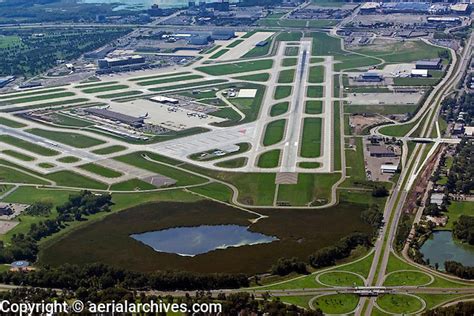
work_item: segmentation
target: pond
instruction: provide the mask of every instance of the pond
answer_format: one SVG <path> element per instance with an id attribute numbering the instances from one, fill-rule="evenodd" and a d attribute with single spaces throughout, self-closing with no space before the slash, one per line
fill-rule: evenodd
<path id="1" fill-rule="evenodd" d="M 203 225 L 194 227 L 180 227 L 129 235 L 134 239 L 152 247 L 155 251 L 176 254 L 183 256 L 193 256 L 206 253 L 218 249 L 225 249 L 231 247 L 269 243 L 279 239 L 275 237 L 249 231 L 248 227 L 237 225 Z"/>
<path id="2" fill-rule="evenodd" d="M 440 270 L 444 270 L 444 262 L 450 260 L 459 262 L 466 266 L 473 266 L 474 262 L 474 247 L 454 240 L 451 231 L 433 231 L 432 237 L 425 242 L 419 251 L 424 255 L 425 260 L 429 259 L 430 265 L 434 266 L 437 262 Z"/>

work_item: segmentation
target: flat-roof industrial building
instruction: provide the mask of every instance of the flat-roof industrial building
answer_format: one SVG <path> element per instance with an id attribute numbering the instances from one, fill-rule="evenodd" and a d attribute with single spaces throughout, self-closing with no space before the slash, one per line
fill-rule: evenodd
<path id="1" fill-rule="evenodd" d="M 424 60 L 420 60 L 416 62 L 415 67 L 417 69 L 440 69 L 442 64 L 442 62 L 441 58 L 435 58 L 437 59 Z"/>
<path id="2" fill-rule="evenodd" d="M 89 109 L 85 109 L 85 112 L 92 115 L 107 119 L 109 120 L 127 124 L 134 127 L 139 127 L 143 125 L 144 123 L 144 118 L 142 117 L 135 117 L 116 112 L 101 108 L 87 108 Z"/>

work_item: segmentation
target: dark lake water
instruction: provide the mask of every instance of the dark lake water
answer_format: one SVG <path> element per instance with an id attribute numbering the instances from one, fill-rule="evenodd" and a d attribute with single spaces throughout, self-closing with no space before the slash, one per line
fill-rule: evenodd
<path id="1" fill-rule="evenodd" d="M 425 260 L 428 259 L 433 267 L 437 262 L 440 270 L 444 270 L 444 262 L 450 260 L 459 262 L 467 266 L 474 266 L 474 246 L 472 246 L 458 242 L 453 239 L 451 231 L 436 231 L 432 233 L 432 238 L 428 239 L 421 248 L 420 251 L 424 256 Z"/>
<path id="2" fill-rule="evenodd" d="M 183 256 L 193 256 L 206 253 L 213 250 L 240 246 L 267 243 L 279 240 L 275 237 L 249 231 L 248 227 L 236 225 L 203 225 L 195 227 L 181 227 L 130 235 L 134 239 L 152 247 L 155 251 L 169 253 L 174 253 Z"/>

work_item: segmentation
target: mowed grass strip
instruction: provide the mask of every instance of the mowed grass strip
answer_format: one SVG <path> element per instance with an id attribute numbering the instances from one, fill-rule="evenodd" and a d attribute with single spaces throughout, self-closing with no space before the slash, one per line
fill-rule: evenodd
<path id="1" fill-rule="evenodd" d="M 80 148 L 88 148 L 94 146 L 100 145 L 106 143 L 104 141 L 87 136 L 80 134 L 69 132 L 61 132 L 45 130 L 37 128 L 33 128 L 26 131 L 32 134 L 65 144 L 73 147 Z"/>
<path id="2" fill-rule="evenodd" d="M 209 59 L 216 59 L 220 57 L 229 51 L 231 49 L 224 48 L 226 49 L 222 49 L 215 53 L 211 56 L 210 55 Z"/>
<path id="3" fill-rule="evenodd" d="M 282 66 L 286 67 L 289 66 L 295 66 L 297 63 L 297 58 L 284 58 L 282 62 Z"/>
<path id="4" fill-rule="evenodd" d="M 295 69 L 289 69 L 285 70 L 282 70 L 279 74 L 278 83 L 292 83 L 294 80 L 295 73 Z"/>
<path id="5" fill-rule="evenodd" d="M 311 66 L 310 69 L 309 77 L 308 79 L 309 83 L 323 83 L 325 75 L 324 74 L 324 67 L 322 66 Z"/>
<path id="6" fill-rule="evenodd" d="M 155 79 L 170 77 L 188 74 L 191 72 L 185 71 L 184 72 L 168 73 L 169 74 L 155 75 L 151 76 L 135 77 L 128 80 L 132 82 L 138 81 L 141 81 Z"/>
<path id="7" fill-rule="evenodd" d="M 76 157 L 72 156 L 64 156 L 66 157 L 62 157 L 56 160 L 59 162 L 66 163 L 74 163 L 80 161 L 80 159 Z"/>
<path id="8" fill-rule="evenodd" d="M 226 46 L 229 48 L 233 48 L 237 46 L 243 42 L 245 40 L 239 39 L 238 39 L 234 41 L 228 45 Z"/>
<path id="9" fill-rule="evenodd" d="M 173 82 L 173 83 L 190 80 L 203 78 L 203 76 L 199 75 L 192 74 L 192 75 L 173 77 L 161 79 L 152 80 L 140 82 L 136 83 L 141 86 L 158 85 L 160 84 Z"/>
<path id="10" fill-rule="evenodd" d="M 2 125 L 13 128 L 19 128 L 26 127 L 26 125 L 13 120 L 8 119 L 6 118 L 0 117 L 0 125 Z"/>
<path id="11" fill-rule="evenodd" d="M 282 152 L 278 149 L 274 149 L 276 150 L 271 150 L 264 153 L 259 156 L 258 163 L 258 167 L 265 168 L 273 168 L 278 166 L 279 165 L 280 157 L 280 152 Z"/>
<path id="12" fill-rule="evenodd" d="M 32 176 L 26 173 L 14 169 L 6 166 L 0 166 L 0 181 L 9 183 L 9 182 L 13 183 L 36 184 L 48 184 L 48 183 L 38 178 Z"/>
<path id="13" fill-rule="evenodd" d="M 273 60 L 269 59 L 262 60 L 242 62 L 239 62 L 226 64 L 209 66 L 201 67 L 195 69 L 207 74 L 216 76 L 223 75 L 254 71 L 265 70 L 272 68 L 273 64 Z"/>
<path id="14" fill-rule="evenodd" d="M 83 84 L 75 86 L 75 88 L 82 89 L 86 88 L 99 87 L 104 86 L 117 84 L 119 82 L 117 81 L 109 81 L 107 82 L 101 82 L 97 83 Z"/>
<path id="15" fill-rule="evenodd" d="M 117 93 L 105 94 L 96 96 L 99 98 L 106 99 L 110 99 L 124 97 L 134 96 L 142 94 L 144 92 L 140 91 L 133 90 L 131 91 L 121 92 Z"/>
<path id="16" fill-rule="evenodd" d="M 12 99 L 4 100 L 6 101 L 1 100 L 0 104 L 6 105 L 15 104 L 27 103 L 39 101 L 52 99 L 63 98 L 72 96 L 76 95 L 72 92 L 60 92 L 58 93 L 46 94 L 42 95 L 38 95 L 26 97 Z"/>
<path id="17" fill-rule="evenodd" d="M 27 155 L 24 154 L 17 151 L 11 150 L 3 150 L 2 153 L 3 153 L 14 158 L 25 161 L 34 161 L 35 159 L 34 157 Z"/>
<path id="18" fill-rule="evenodd" d="M 129 88 L 127 85 L 114 85 L 110 86 L 100 87 L 84 89 L 82 91 L 83 93 L 92 94 L 110 91 L 126 89 Z"/>
<path id="19" fill-rule="evenodd" d="M 269 80 L 269 74 L 267 73 L 261 73 L 257 74 L 244 76 L 241 76 L 233 78 L 234 79 L 249 81 L 264 82 L 265 82 Z"/>
<path id="20" fill-rule="evenodd" d="M 321 114 L 323 106 L 322 101 L 312 100 L 308 101 L 306 101 L 305 108 L 305 113 L 310 114 Z"/>
<path id="21" fill-rule="evenodd" d="M 284 133 L 285 132 L 286 120 L 284 119 L 280 119 L 282 120 L 277 120 L 269 123 L 266 127 L 263 143 L 264 146 L 269 146 L 275 144 L 279 142 L 283 139 Z"/>
<path id="22" fill-rule="evenodd" d="M 324 94 L 323 93 L 323 87 L 321 86 L 308 86 L 307 91 L 307 97 L 314 98 L 322 98 Z"/>
<path id="23" fill-rule="evenodd" d="M 285 113 L 288 111 L 289 106 L 289 102 L 281 102 L 272 106 L 270 113 L 270 116 L 274 117 Z"/>
<path id="24" fill-rule="evenodd" d="M 87 171 L 107 178 L 115 178 L 119 177 L 123 175 L 122 173 L 106 167 L 97 164 L 91 163 L 87 163 L 89 164 L 82 165 L 78 167 L 80 168 Z"/>
<path id="25" fill-rule="evenodd" d="M 173 179 L 177 181 L 176 185 L 189 185 L 203 183 L 207 180 L 206 179 L 172 167 L 159 163 L 159 161 L 153 160 L 152 161 L 145 159 L 146 152 L 135 152 L 133 153 L 112 158 L 118 161 L 132 165 L 139 168 L 151 171 L 157 174 L 163 175 Z M 152 154 L 148 157 L 154 157 Z"/>
<path id="26" fill-rule="evenodd" d="M 27 141 L 8 135 L 0 135 L 0 142 L 6 143 L 13 146 L 44 156 L 53 156 L 61 154 L 59 152 Z"/>
<path id="27" fill-rule="evenodd" d="M 93 153 L 101 155 L 105 155 L 114 153 L 125 150 L 126 148 L 125 146 L 117 145 L 114 145 L 110 146 L 102 148 L 92 151 Z"/>
<path id="28" fill-rule="evenodd" d="M 31 96 L 36 95 L 51 93 L 63 91 L 65 91 L 65 89 L 63 88 L 57 88 L 53 89 L 48 89 L 38 90 L 30 92 L 20 93 L 16 93 L 4 94 L 0 96 L 0 100 L 9 99 L 14 98 Z"/>
<path id="29" fill-rule="evenodd" d="M 110 190 L 119 191 L 135 191 L 152 190 L 157 188 L 153 185 L 147 182 L 143 181 L 139 179 L 131 179 L 125 181 L 113 184 L 110 188 Z"/>
<path id="30" fill-rule="evenodd" d="M 301 145 L 300 154 L 302 157 L 309 158 L 313 158 L 321 156 L 321 150 L 322 118 L 305 118 L 304 121 L 302 141 Z"/>
<path id="31" fill-rule="evenodd" d="M 291 95 L 292 87 L 290 86 L 277 86 L 275 90 L 274 97 L 277 100 L 285 98 Z"/>
<path id="32" fill-rule="evenodd" d="M 107 189 L 107 185 L 101 182 L 92 179 L 71 171 L 60 171 L 52 173 L 46 175 L 45 178 L 55 182 L 57 186 L 73 187 L 89 189 L 94 189 L 103 190 Z"/>

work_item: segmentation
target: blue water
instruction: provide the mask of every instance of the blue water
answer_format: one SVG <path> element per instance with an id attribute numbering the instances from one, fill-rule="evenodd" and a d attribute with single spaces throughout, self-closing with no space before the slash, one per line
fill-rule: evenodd
<path id="1" fill-rule="evenodd" d="M 130 235 L 134 239 L 141 242 L 159 252 L 172 253 L 184 256 L 193 256 L 206 253 L 213 250 L 248 245 L 267 243 L 278 240 L 276 237 L 269 236 L 259 233 L 249 231 L 248 227 L 236 225 L 204 225 L 195 227 L 181 227 Z"/>
<path id="2" fill-rule="evenodd" d="M 464 244 L 454 240 L 451 231 L 434 231 L 432 237 L 425 242 L 419 251 L 424 255 L 425 260 L 430 259 L 430 265 L 434 266 L 437 262 L 440 270 L 444 270 L 444 262 L 449 260 L 459 262 L 466 266 L 474 266 L 474 246 Z"/>

